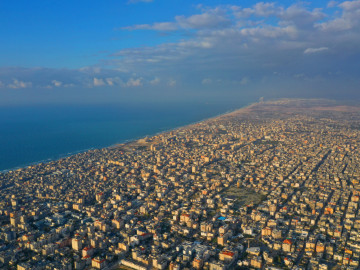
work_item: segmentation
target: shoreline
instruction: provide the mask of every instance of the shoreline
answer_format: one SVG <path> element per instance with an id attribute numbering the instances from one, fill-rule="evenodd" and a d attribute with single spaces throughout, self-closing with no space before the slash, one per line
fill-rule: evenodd
<path id="1" fill-rule="evenodd" d="M 59 157 L 50 157 L 50 158 L 28 163 L 26 164 L 7 169 L 0 170 L 0 174 L 5 174 L 11 171 L 15 171 L 21 169 L 25 169 L 28 167 L 38 165 L 42 163 L 47 163 L 60 160 L 71 156 L 88 152 L 93 150 L 110 149 L 114 149 L 126 145 L 128 146 L 134 143 L 143 138 L 149 137 L 153 137 L 158 135 L 163 134 L 192 126 L 203 122 L 212 120 L 236 113 L 249 108 L 256 105 L 261 103 L 257 101 L 256 102 L 252 102 L 248 104 L 243 107 L 237 108 L 233 110 L 229 110 L 223 113 L 218 114 L 204 119 L 181 126 L 176 127 L 157 132 L 156 133 L 143 136 L 139 136 L 134 138 L 128 139 L 123 142 L 117 143 L 107 146 L 98 148 L 94 147 L 89 148 L 75 151 L 70 153 L 57 155 Z"/>
<path id="2" fill-rule="evenodd" d="M 182 129 L 185 129 L 197 124 L 208 121 L 215 120 L 215 119 L 241 112 L 246 110 L 256 105 L 260 104 L 260 102 L 253 102 L 243 107 L 228 111 L 211 117 L 205 118 L 201 120 L 187 124 L 186 125 L 173 128 L 158 132 L 152 135 L 148 135 L 138 138 L 134 139 L 130 139 L 123 143 L 118 143 L 107 147 L 99 148 L 96 149 L 100 149 L 115 148 L 120 147 L 126 145 L 131 145 L 131 144 L 136 142 L 141 139 L 148 137 L 150 138 L 156 136 L 170 132 Z"/>
<path id="3" fill-rule="evenodd" d="M 108 146 L 100 147 L 92 147 L 64 154 L 60 154 L 56 157 L 52 157 L 38 161 L 32 162 L 22 165 L 14 167 L 7 169 L 0 170 L 0 174 L 5 174 L 10 171 L 16 171 L 14 170 L 24 169 L 30 166 L 34 166 L 43 163 L 47 163 L 60 160 L 71 156 L 88 152 L 93 150 L 110 149 L 115 149 L 119 147 L 126 146 L 131 146 L 131 144 L 135 144 L 138 140 L 148 137 L 152 137 L 174 131 L 188 128 L 192 126 L 200 123 L 222 118 L 222 117 L 231 116 L 252 112 L 250 110 L 259 105 L 279 105 L 285 102 L 321 102 L 325 101 L 338 102 L 330 99 L 314 98 L 307 99 L 301 98 L 279 98 L 277 99 L 271 99 L 264 101 L 259 101 L 251 102 L 246 105 L 242 107 L 231 110 L 194 122 L 180 126 L 156 132 L 152 134 L 143 135 L 129 139 L 127 139 L 122 142 L 112 144 Z M 318 110 L 322 108 L 324 110 L 329 109 L 326 107 L 317 107 Z"/>

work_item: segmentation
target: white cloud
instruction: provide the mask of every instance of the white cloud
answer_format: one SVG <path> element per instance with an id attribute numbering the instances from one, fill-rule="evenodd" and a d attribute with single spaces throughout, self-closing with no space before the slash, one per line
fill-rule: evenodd
<path id="1" fill-rule="evenodd" d="M 339 71 L 345 74 L 359 67 L 360 43 L 360 0 L 337 3 L 329 3 L 331 7 L 311 8 L 312 5 L 302 4 L 286 5 L 270 2 L 258 3 L 247 9 L 237 6 L 200 7 L 191 15 L 186 16 L 179 14 L 168 21 L 134 25 L 123 28 L 127 30 L 178 31 L 175 36 L 162 35 L 154 46 L 131 47 L 114 53 L 101 61 L 102 67 L 88 67 L 70 71 L 62 70 L 60 76 L 47 75 L 44 83 L 42 79 L 32 80 L 34 88 L 37 84 L 48 85 L 54 77 L 62 83 L 63 88 L 66 83 L 81 87 L 96 86 L 145 87 L 158 84 L 172 86 L 183 84 L 191 87 L 191 83 L 225 85 L 239 89 L 249 89 L 253 86 L 272 79 L 278 83 L 280 77 L 289 80 L 301 77 L 297 74 L 304 74 L 303 78 L 314 77 Z M 29 72 L 23 72 L 23 76 L 2 74 L 0 69 L 0 79 L 7 87 L 9 83 L 8 78 L 17 78 L 19 82 L 13 86 L 19 87 L 29 80 Z M 38 72 L 38 78 L 45 78 Z M 330 50 L 332 58 L 327 57 Z M 162 87 L 151 87 L 154 90 Z M 10 74 L 20 74 L 14 71 Z M 160 79 L 156 76 L 169 79 Z M 164 39 L 169 41 L 161 43 Z"/>
<path id="2" fill-rule="evenodd" d="M 78 70 L 81 72 L 91 74 L 91 73 L 96 74 L 100 74 L 102 70 L 101 69 L 100 67 L 92 67 L 86 66 L 88 67 L 83 67 Z"/>
<path id="3" fill-rule="evenodd" d="M 358 0 L 354 0 L 356 1 L 345 1 L 338 5 L 342 8 L 347 11 L 354 11 L 352 10 L 360 9 L 360 1 Z"/>
<path id="4" fill-rule="evenodd" d="M 105 82 L 108 84 L 106 85 L 113 86 L 124 86 L 124 83 L 122 79 L 116 76 L 117 77 L 110 77 L 105 79 Z"/>
<path id="5" fill-rule="evenodd" d="M 154 79 L 150 81 L 151 86 L 152 85 L 156 85 L 160 83 L 160 79 L 157 77 L 154 78 Z"/>
<path id="6" fill-rule="evenodd" d="M 210 48 L 214 45 L 208 40 L 193 40 L 191 41 L 187 41 L 179 42 L 178 45 L 184 47 L 195 47 L 207 49 L 205 48 Z"/>
<path id="7" fill-rule="evenodd" d="M 252 16 L 262 17 L 266 17 L 271 16 L 277 14 L 282 11 L 282 8 L 276 6 L 275 3 L 268 3 L 260 2 L 249 8 L 242 8 L 238 6 L 233 6 L 232 9 L 234 11 L 234 15 L 238 18 L 246 18 Z"/>
<path id="8" fill-rule="evenodd" d="M 107 78 L 105 79 L 106 83 L 110 86 L 113 86 L 114 85 L 114 81 L 113 78 Z"/>
<path id="9" fill-rule="evenodd" d="M 203 86 L 204 85 L 213 83 L 212 82 L 212 79 L 208 78 L 204 78 L 202 81 Z"/>
<path id="10" fill-rule="evenodd" d="M 197 14 L 193 15 L 187 17 L 182 15 L 176 16 L 175 17 L 173 22 L 156 22 L 152 24 L 139 24 L 131 26 L 123 27 L 119 29 L 126 30 L 144 30 L 167 31 L 173 31 L 181 29 L 209 29 L 220 28 L 228 26 L 231 24 L 231 20 L 227 16 L 225 13 L 218 9 L 214 9 L 201 14 Z"/>
<path id="11" fill-rule="evenodd" d="M 334 1 L 332 0 L 328 2 L 327 7 L 332 8 L 332 7 L 336 7 L 338 5 L 338 1 Z"/>
<path id="12" fill-rule="evenodd" d="M 70 87 L 74 87 L 76 85 L 72 83 L 68 83 L 70 84 L 64 84 L 63 86 L 66 88 Z"/>
<path id="13" fill-rule="evenodd" d="M 131 87 L 138 87 L 143 85 L 142 80 L 142 78 L 136 78 L 138 79 L 131 78 L 127 81 L 126 86 Z"/>
<path id="14" fill-rule="evenodd" d="M 97 87 L 98 86 L 102 86 L 106 85 L 106 84 L 103 79 L 98 78 L 94 77 L 93 80 L 93 86 Z"/>
<path id="15" fill-rule="evenodd" d="M 299 51 L 308 54 L 319 53 L 329 49 L 322 44 L 332 44 L 332 54 L 343 52 L 342 48 L 348 44 L 354 45 L 359 43 L 359 32 L 355 33 L 355 26 L 356 17 L 348 11 L 341 13 L 335 13 L 331 19 L 327 14 L 326 6 L 319 8 L 310 8 L 305 4 L 295 4 L 287 6 L 272 2 L 268 3 L 260 2 L 246 9 L 239 6 L 222 6 L 207 8 L 200 6 L 201 13 L 188 16 L 179 15 L 169 22 L 130 26 L 133 29 L 169 30 L 174 29 L 188 33 L 186 29 L 193 29 L 190 35 L 184 35 L 184 38 L 176 42 L 163 43 L 152 47 L 133 48 L 117 52 L 114 56 L 119 58 L 109 63 L 127 68 L 129 72 L 147 72 L 156 68 L 166 72 L 181 70 L 190 73 L 185 66 L 191 66 L 200 69 L 211 70 L 240 69 L 245 72 L 248 68 L 258 73 L 262 70 L 274 68 L 276 66 L 283 67 L 292 63 L 296 63 L 295 57 L 299 57 Z M 330 33 L 325 33 L 319 25 L 328 24 L 344 18 L 352 23 L 348 25 L 354 32 L 346 36 L 348 42 L 344 44 L 343 37 L 333 33 L 328 27 Z M 360 0 L 343 2 L 339 7 L 343 9 L 356 8 Z M 237 81 L 237 77 L 233 76 L 227 80 Z M 296 65 L 292 64 L 292 69 L 297 69 Z M 175 76 L 168 73 L 168 77 Z M 297 70 L 294 74 L 300 73 Z"/>
<path id="16" fill-rule="evenodd" d="M 62 86 L 63 83 L 61 81 L 53 80 L 51 82 L 53 86 L 58 87 Z"/>
<path id="17" fill-rule="evenodd" d="M 32 84 L 31 82 L 27 82 L 21 81 L 17 79 L 13 79 L 13 82 L 9 84 L 8 85 L 9 88 L 16 89 L 25 88 L 29 88 L 33 85 Z"/>
<path id="18" fill-rule="evenodd" d="M 355 32 L 360 26 L 360 0 L 354 1 L 346 1 L 339 4 L 338 3 L 338 7 L 342 10 L 341 16 L 336 16 L 330 20 L 323 22 L 315 24 L 317 28 L 323 31 L 329 32 L 344 31 L 354 30 Z"/>
<path id="19" fill-rule="evenodd" d="M 350 20 L 343 18 L 337 18 L 333 20 L 328 22 L 316 24 L 316 28 L 317 27 L 324 31 L 342 31 L 351 29 L 353 25 L 352 24 Z"/>
<path id="20" fill-rule="evenodd" d="M 177 24 L 170 22 L 159 22 L 151 25 L 149 24 L 142 24 L 131 26 L 129 26 L 121 28 L 121 29 L 126 30 L 147 30 L 166 31 L 173 31 L 178 29 L 178 28 Z"/>
<path id="21" fill-rule="evenodd" d="M 265 17 L 277 14 L 278 12 L 282 10 L 281 8 L 277 7 L 275 3 L 274 2 L 270 3 L 258 2 L 260 3 L 256 3 L 253 8 L 254 12 L 255 15 L 258 16 Z"/>
<path id="22" fill-rule="evenodd" d="M 326 51 L 330 48 L 327 47 L 321 47 L 317 48 L 308 48 L 304 50 L 304 54 L 310 54 L 317 53 L 321 52 Z"/>
<path id="23" fill-rule="evenodd" d="M 128 2 L 129 4 L 133 4 L 141 2 L 147 2 L 145 3 L 153 2 L 153 0 L 129 0 Z"/>
<path id="24" fill-rule="evenodd" d="M 266 26 L 251 28 L 244 28 L 240 30 L 240 33 L 245 36 L 255 36 L 259 38 L 263 37 L 268 38 L 276 38 L 286 36 L 293 38 L 297 36 L 298 32 L 297 28 L 293 26 L 288 26 L 282 27 L 272 26 L 268 25 L 270 26 Z"/>
<path id="25" fill-rule="evenodd" d="M 188 17 L 182 16 L 176 16 L 175 19 L 178 24 L 181 28 L 201 29 L 206 28 L 214 28 L 230 26 L 231 22 L 226 16 L 226 15 L 217 11 L 218 12 L 208 12 L 200 14 L 193 15 Z"/>

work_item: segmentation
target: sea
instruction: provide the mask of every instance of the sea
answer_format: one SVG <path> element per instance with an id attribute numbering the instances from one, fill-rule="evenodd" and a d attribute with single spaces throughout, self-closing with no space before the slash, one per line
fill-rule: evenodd
<path id="1" fill-rule="evenodd" d="M 58 159 L 87 150 L 107 147 L 170 130 L 229 112 L 250 104 L 250 101 L 238 101 L 231 103 L 216 103 L 188 102 L 160 104 L 147 104 L 129 105 L 125 104 L 109 105 L 66 105 L 16 106 L 0 107 L 0 171 L 4 172 L 34 164 Z"/>

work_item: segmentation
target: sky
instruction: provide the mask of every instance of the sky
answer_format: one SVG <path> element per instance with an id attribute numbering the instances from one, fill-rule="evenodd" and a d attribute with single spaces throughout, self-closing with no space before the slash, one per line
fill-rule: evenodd
<path id="1" fill-rule="evenodd" d="M 207 102 L 224 102 L 247 98 L 306 97 L 348 99 L 360 99 L 360 0 L 350 1 L 296 1 L 210 0 L 109 0 L 105 1 L 91 0 L 42 0 L 0 1 L 0 106 L 38 104 L 75 104 L 161 102 L 200 100 Z"/>

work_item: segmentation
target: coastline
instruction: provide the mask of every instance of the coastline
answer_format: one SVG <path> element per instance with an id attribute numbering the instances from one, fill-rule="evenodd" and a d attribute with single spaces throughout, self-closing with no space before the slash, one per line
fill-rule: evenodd
<path id="1" fill-rule="evenodd" d="M 247 110 L 253 107 L 261 103 L 259 102 L 253 102 L 243 107 L 232 110 L 222 113 L 194 122 L 184 125 L 158 132 L 152 135 L 148 135 L 139 137 L 134 139 L 130 139 L 122 143 L 118 143 L 107 147 L 101 148 L 97 148 L 100 149 L 117 148 L 125 145 L 128 146 L 132 144 L 132 143 L 136 143 L 139 140 L 148 137 L 152 137 L 170 132 L 175 131 L 182 129 L 190 128 L 192 126 L 200 123 L 218 119 L 223 117 L 230 116 L 230 115 L 249 111 Z"/>
<path id="2" fill-rule="evenodd" d="M 143 135 L 129 139 L 127 139 L 122 142 L 112 144 L 108 146 L 102 147 L 92 147 L 80 150 L 78 150 L 64 154 L 60 154 L 55 157 L 51 157 L 37 161 L 31 162 L 21 165 L 17 166 L 7 169 L 0 170 L 0 174 L 6 174 L 7 172 L 14 171 L 21 169 L 24 169 L 31 166 L 35 166 L 39 164 L 51 162 L 56 161 L 72 156 L 79 154 L 88 152 L 94 150 L 108 149 L 112 149 L 117 148 L 123 146 L 130 146 L 135 143 L 139 140 L 148 137 L 152 137 L 170 132 L 177 131 L 175 130 L 185 129 L 197 124 L 204 122 L 214 120 L 235 113 L 247 110 L 253 106 L 260 103 L 258 102 L 251 102 L 242 107 L 231 110 L 212 116 L 187 124 L 168 129 L 156 132 L 153 134 Z"/>
<path id="3" fill-rule="evenodd" d="M 263 101 L 250 102 L 242 107 L 231 110 L 212 116 L 187 124 L 164 130 L 155 132 L 153 134 L 149 134 L 137 136 L 129 139 L 126 139 L 122 142 L 111 144 L 107 146 L 99 147 L 91 147 L 80 150 L 73 151 L 65 154 L 60 154 L 55 157 L 47 158 L 17 166 L 7 169 L 0 170 L 0 174 L 6 174 L 7 172 L 16 170 L 20 169 L 24 169 L 30 166 L 34 166 L 42 163 L 46 163 L 56 161 L 75 155 L 88 152 L 88 151 L 106 149 L 112 149 L 125 146 L 128 147 L 132 145 L 132 144 L 136 144 L 138 140 L 145 138 L 150 138 L 162 134 L 164 134 L 182 129 L 190 128 L 192 126 L 204 122 L 220 119 L 224 117 L 238 116 L 246 113 L 250 113 L 252 109 L 258 110 L 260 105 L 262 105 L 268 109 L 270 108 L 275 108 L 280 105 L 281 106 L 287 103 L 291 103 L 293 109 L 304 108 L 304 103 L 309 105 L 314 110 L 333 110 L 338 102 L 330 99 L 313 98 L 315 99 L 293 98 L 279 98 L 277 99 L 271 99 Z M 331 106 L 322 107 L 324 102 L 328 104 L 330 101 Z M 311 105 L 311 103 L 316 103 L 318 106 Z M 300 107 L 296 106 L 299 102 Z"/>

